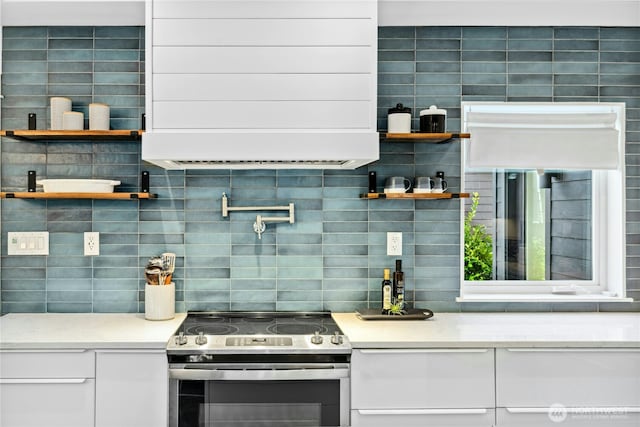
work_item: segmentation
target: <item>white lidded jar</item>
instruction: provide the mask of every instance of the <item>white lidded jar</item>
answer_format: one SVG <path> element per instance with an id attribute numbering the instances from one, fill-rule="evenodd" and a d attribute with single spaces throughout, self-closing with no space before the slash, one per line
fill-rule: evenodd
<path id="1" fill-rule="evenodd" d="M 446 128 L 446 115 L 447 113 L 445 109 L 439 109 L 436 105 L 431 105 L 428 109 L 420 110 L 420 132 L 427 133 L 444 133 Z"/>
<path id="2" fill-rule="evenodd" d="M 90 103 L 89 106 L 89 130 L 110 130 L 110 108 L 107 104 L 101 103 Z"/>
<path id="3" fill-rule="evenodd" d="M 404 107 L 402 103 L 398 103 L 396 107 L 388 109 L 388 133 L 411 133 L 411 108 L 407 107 Z"/>
<path id="4" fill-rule="evenodd" d="M 63 114 L 66 112 L 70 112 L 72 108 L 72 100 L 68 98 L 64 97 L 50 97 L 50 128 L 53 130 L 59 130 L 64 129 L 63 124 Z"/>

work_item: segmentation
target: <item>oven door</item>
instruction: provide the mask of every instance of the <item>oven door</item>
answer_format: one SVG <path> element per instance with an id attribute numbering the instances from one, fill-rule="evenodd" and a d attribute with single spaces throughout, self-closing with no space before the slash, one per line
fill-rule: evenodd
<path id="1" fill-rule="evenodd" d="M 195 364 L 171 364 L 169 369 L 170 385 L 170 427 L 254 427 L 283 426 L 290 427 L 349 426 L 349 363 L 259 364 L 244 363 L 226 364 L 199 363 Z"/>

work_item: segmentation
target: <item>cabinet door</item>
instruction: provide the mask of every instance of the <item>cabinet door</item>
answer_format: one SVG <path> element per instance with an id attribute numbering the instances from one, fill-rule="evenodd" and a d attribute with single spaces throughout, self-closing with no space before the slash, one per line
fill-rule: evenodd
<path id="1" fill-rule="evenodd" d="M 166 426 L 168 421 L 168 369 L 166 351 L 98 351 L 96 359 L 96 427 L 153 427 Z"/>
<path id="2" fill-rule="evenodd" d="M 2 378 L 0 382 L 0 426 L 8 427 L 89 427 L 94 425 L 94 391 L 95 383 L 93 379 L 83 378 L 72 378 L 68 379 L 54 378 L 14 378 L 10 379 Z"/>
<path id="3" fill-rule="evenodd" d="M 559 426 L 566 427 L 635 427 L 640 426 L 640 408 L 585 407 L 575 408 L 565 408 L 560 406 L 552 408 L 497 408 L 497 427 L 555 427 Z"/>
<path id="4" fill-rule="evenodd" d="M 618 407 L 623 406 L 640 407 L 640 349 L 521 349 L 497 349 L 496 354 L 496 373 L 497 407 L 546 407 L 557 404 L 567 407 Z"/>
<path id="5" fill-rule="evenodd" d="M 453 426 L 460 427 L 493 427 L 495 423 L 495 413 L 494 409 L 464 409 L 432 410 L 427 409 L 423 410 L 351 410 L 351 425 L 354 427 L 387 427 L 391 426 L 414 427 L 436 426 L 445 427 Z"/>
<path id="6" fill-rule="evenodd" d="M 440 349 L 368 350 L 354 350 L 352 357 L 352 409 L 359 409 L 477 408 L 495 407 L 494 392 L 494 361 L 492 349 Z"/>

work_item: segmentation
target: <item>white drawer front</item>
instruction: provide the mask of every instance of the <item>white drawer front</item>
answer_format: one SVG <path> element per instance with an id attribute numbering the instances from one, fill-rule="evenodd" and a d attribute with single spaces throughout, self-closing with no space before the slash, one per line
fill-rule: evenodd
<path id="1" fill-rule="evenodd" d="M 493 349 L 448 349 L 426 350 L 354 350 L 352 357 L 352 409 L 378 409 L 382 408 L 405 409 L 448 408 L 481 408 L 494 407 L 494 364 Z"/>
<path id="2" fill-rule="evenodd" d="M 351 425 L 354 427 L 388 427 L 392 426 L 413 427 L 438 426 L 477 427 L 490 427 L 494 426 L 495 420 L 495 411 L 492 409 L 451 409 L 447 410 L 351 410 Z"/>
<path id="3" fill-rule="evenodd" d="M 498 408 L 496 412 L 497 422 L 497 427 L 572 427 L 635 427 L 640 426 L 640 408 L 583 407 L 577 408 L 555 407 L 551 409 L 543 408 Z"/>
<path id="4" fill-rule="evenodd" d="M 5 378 L 0 385 L 0 426 L 8 427 L 89 427 L 94 425 L 94 395 L 95 384 L 93 379 L 81 379 L 67 380 L 63 379 L 17 380 L 9 384 Z"/>
<path id="5" fill-rule="evenodd" d="M 497 349 L 496 354 L 496 386 L 498 407 L 547 407 L 554 404 L 560 404 L 566 406 L 640 406 L 640 349 Z"/>
<path id="6" fill-rule="evenodd" d="M 93 351 L 85 350 L 65 350 L 61 351 L 0 351 L 0 378 L 91 378 L 95 377 L 95 355 Z"/>

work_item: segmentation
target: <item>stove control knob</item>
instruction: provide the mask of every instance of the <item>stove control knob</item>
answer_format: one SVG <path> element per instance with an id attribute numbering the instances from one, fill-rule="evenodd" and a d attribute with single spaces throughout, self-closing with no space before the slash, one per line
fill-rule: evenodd
<path id="1" fill-rule="evenodd" d="M 338 331 L 335 331 L 334 335 L 331 338 L 331 343 L 335 345 L 338 345 L 343 344 L 343 338 L 339 333 Z"/>
<path id="2" fill-rule="evenodd" d="M 175 343 L 178 345 L 183 345 L 187 344 L 188 340 L 188 339 L 185 335 L 184 337 L 184 332 L 179 332 L 179 334 L 176 338 L 175 336 Z"/>
<path id="3" fill-rule="evenodd" d="M 314 335 L 311 338 L 311 343 L 317 345 L 322 344 L 323 340 L 323 338 L 319 333 L 319 331 L 316 331 Z"/>
<path id="4" fill-rule="evenodd" d="M 198 345 L 202 345 L 206 344 L 208 340 L 207 339 L 203 332 L 200 332 L 198 336 L 195 339 L 195 344 Z"/>

